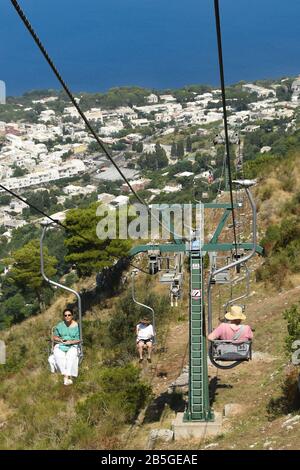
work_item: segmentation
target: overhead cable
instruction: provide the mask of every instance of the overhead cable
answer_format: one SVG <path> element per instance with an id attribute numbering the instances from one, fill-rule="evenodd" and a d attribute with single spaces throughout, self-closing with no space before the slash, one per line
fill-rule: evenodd
<path id="1" fill-rule="evenodd" d="M 234 207 L 233 194 L 232 181 L 231 168 L 230 149 L 230 145 L 228 131 L 226 100 L 225 84 L 224 73 L 223 56 L 222 49 L 222 39 L 220 19 L 219 4 L 219 0 L 214 0 L 215 13 L 216 29 L 217 34 L 218 54 L 219 70 L 220 76 L 222 99 L 223 115 L 225 138 L 226 153 L 227 163 L 229 184 L 230 194 L 230 198 L 232 217 L 233 227 L 234 241 L 236 256 L 237 254 L 237 242 L 236 227 Z"/>
<path id="2" fill-rule="evenodd" d="M 95 246 L 95 248 L 98 248 L 97 244 L 92 240 L 86 237 L 74 229 L 67 226 L 58 220 L 54 218 L 25 199 L 13 191 L 0 184 L 0 188 L 9 194 L 37 212 L 48 219 L 53 223 L 59 226 L 69 232 L 77 236 L 83 240 Z M 130 262 L 128 263 L 133 267 L 146 274 L 150 274 L 148 272 Z M 125 259 L 110 253 L 109 252 L 109 256 L 113 257 L 119 260 Z"/>
<path id="3" fill-rule="evenodd" d="M 72 103 L 84 122 L 88 129 L 95 139 L 103 152 L 118 172 L 138 201 L 147 208 L 148 213 L 152 213 L 149 206 L 146 202 L 134 189 L 125 175 L 113 158 L 111 154 L 92 126 L 85 114 L 80 107 L 70 89 L 67 85 L 41 41 L 17 0 L 10 0 L 17 13 L 49 65 Z M 157 220 L 160 226 L 169 230 L 169 227 L 166 227 L 162 221 L 153 214 L 150 215 L 156 220 Z M 171 232 L 175 237 L 180 238 L 172 229 Z"/>

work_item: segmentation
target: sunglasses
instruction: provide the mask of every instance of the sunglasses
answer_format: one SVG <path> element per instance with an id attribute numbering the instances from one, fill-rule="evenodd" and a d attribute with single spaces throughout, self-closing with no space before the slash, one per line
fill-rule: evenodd
<path id="1" fill-rule="evenodd" d="M 64 317 L 71 317 L 73 315 L 69 314 L 65 314 Z"/>

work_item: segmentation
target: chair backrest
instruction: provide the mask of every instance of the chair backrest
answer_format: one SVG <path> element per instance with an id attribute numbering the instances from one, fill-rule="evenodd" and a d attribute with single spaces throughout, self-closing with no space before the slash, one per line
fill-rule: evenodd
<path id="1" fill-rule="evenodd" d="M 252 359 L 252 341 L 247 341 L 237 342 L 225 340 L 216 340 L 212 342 L 212 346 L 213 358 L 218 361 L 248 361 Z"/>

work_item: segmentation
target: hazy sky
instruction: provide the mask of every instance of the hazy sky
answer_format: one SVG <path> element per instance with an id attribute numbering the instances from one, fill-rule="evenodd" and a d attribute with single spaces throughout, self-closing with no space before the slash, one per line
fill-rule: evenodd
<path id="1" fill-rule="evenodd" d="M 19 0 L 22 6 L 65 79 L 73 90 L 105 90 L 112 86 L 125 85 L 138 85 L 159 88 L 174 87 L 192 83 L 209 83 L 218 84 L 218 75 L 213 0 Z M 220 0 L 224 46 L 225 76 L 227 83 L 244 79 L 249 80 L 287 75 L 300 74 L 300 0 L 290 0 L 284 2 L 277 0 Z M 56 80 L 12 7 L 10 0 L 0 0 L 0 79 L 6 81 L 8 94 L 14 94 L 35 88 L 58 87 Z"/>

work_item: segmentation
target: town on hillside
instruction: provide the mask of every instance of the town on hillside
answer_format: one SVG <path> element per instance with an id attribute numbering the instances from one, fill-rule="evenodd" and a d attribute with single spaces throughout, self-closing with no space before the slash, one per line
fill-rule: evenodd
<path id="1" fill-rule="evenodd" d="M 190 187 L 192 181 L 197 181 L 201 198 L 211 200 L 216 194 L 222 174 L 224 154 L 223 116 L 222 111 L 221 91 L 208 86 L 194 86 L 160 92 L 138 88 L 111 89 L 107 94 L 86 94 L 76 95 L 76 100 L 85 112 L 86 116 L 135 190 L 141 191 L 147 202 L 161 200 L 165 202 L 176 193 Z M 63 220 L 68 209 L 79 206 L 84 202 L 100 201 L 113 207 L 125 204 L 130 200 L 128 186 L 122 182 L 118 173 L 104 155 L 92 136 L 88 133 L 82 120 L 75 109 L 61 92 L 48 90 L 26 93 L 21 97 L 2 100 L 0 106 L 0 163 L 1 185 L 16 192 L 37 205 L 41 210 L 46 209 L 59 220 Z M 227 94 L 228 123 L 234 159 L 237 169 L 241 169 L 243 162 L 252 159 L 251 152 L 270 153 L 273 145 L 258 144 L 255 150 L 246 139 L 261 129 L 276 130 L 287 133 L 296 129 L 300 102 L 300 78 L 284 78 L 279 80 L 250 83 L 242 82 L 228 87 Z M 0 201 L 0 222 L 1 234 L 9 240 L 13 230 L 32 222 L 33 218 L 39 216 L 29 211 L 26 204 L 11 197 L 1 188 Z"/>

